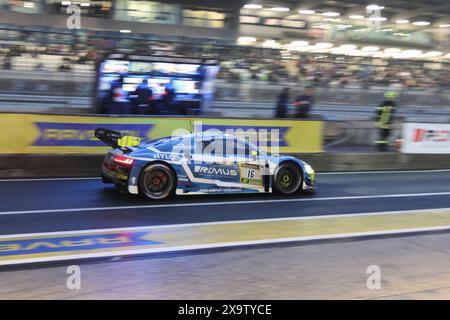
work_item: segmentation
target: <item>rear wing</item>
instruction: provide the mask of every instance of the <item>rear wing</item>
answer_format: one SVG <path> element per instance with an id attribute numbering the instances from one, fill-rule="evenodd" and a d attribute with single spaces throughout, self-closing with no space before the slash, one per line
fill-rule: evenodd
<path id="1" fill-rule="evenodd" d="M 95 137 L 113 148 L 117 148 L 119 147 L 118 140 L 123 136 L 120 132 L 104 128 L 99 128 L 95 129 Z"/>
<path id="2" fill-rule="evenodd" d="M 140 144 L 141 139 L 139 137 L 129 136 L 123 136 L 120 132 L 104 128 L 96 128 L 95 131 L 95 137 L 113 148 L 118 148 L 124 151 L 131 151 L 130 147 L 136 146 Z"/>

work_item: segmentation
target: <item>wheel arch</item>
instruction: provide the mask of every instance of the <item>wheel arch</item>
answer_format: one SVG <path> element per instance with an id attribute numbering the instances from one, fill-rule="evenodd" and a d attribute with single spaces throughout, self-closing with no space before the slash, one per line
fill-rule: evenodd
<path id="1" fill-rule="evenodd" d="M 141 194 L 142 194 L 140 188 L 140 181 L 142 177 L 142 175 L 145 169 L 146 168 L 151 165 L 156 164 L 161 164 L 167 166 L 172 172 L 175 178 L 175 189 L 178 185 L 178 177 L 175 170 L 171 164 L 165 161 L 161 160 L 153 160 L 144 164 L 141 168 L 139 174 L 137 183 L 138 189 L 138 193 Z"/>
<path id="2" fill-rule="evenodd" d="M 305 172 L 303 167 L 299 160 L 295 158 L 288 158 L 280 161 L 275 168 L 272 175 L 271 179 L 271 183 L 272 191 L 274 188 L 274 181 L 277 171 L 282 164 L 285 164 L 290 163 L 295 165 L 300 171 L 301 179 L 301 183 L 298 190 L 296 191 L 301 191 L 303 187 L 304 181 L 305 180 L 304 173 Z"/>

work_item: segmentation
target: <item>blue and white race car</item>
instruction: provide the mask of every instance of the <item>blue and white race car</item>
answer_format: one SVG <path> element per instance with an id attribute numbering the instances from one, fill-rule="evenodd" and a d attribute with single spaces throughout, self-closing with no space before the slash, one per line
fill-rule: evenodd
<path id="1" fill-rule="evenodd" d="M 291 156 L 275 156 L 265 152 L 254 144 L 237 136 L 222 134 L 195 133 L 143 142 L 138 138 L 130 136 L 122 136 L 119 132 L 98 127 L 95 131 L 96 137 L 114 148 L 107 153 L 102 166 L 102 177 L 104 183 L 112 183 L 132 194 L 138 194 L 151 199 L 164 199 L 176 194 L 258 193 L 267 192 L 274 192 L 284 194 L 291 194 L 301 191 L 313 191 L 315 187 L 315 173 L 313 168 L 303 161 Z"/>

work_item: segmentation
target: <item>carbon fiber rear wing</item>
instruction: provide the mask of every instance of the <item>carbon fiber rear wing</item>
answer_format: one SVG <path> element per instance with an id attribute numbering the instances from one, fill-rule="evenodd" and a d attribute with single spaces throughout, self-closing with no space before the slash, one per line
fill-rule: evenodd
<path id="1" fill-rule="evenodd" d="M 118 140 L 123 136 L 120 132 L 104 128 L 98 128 L 96 129 L 95 130 L 95 137 L 113 148 L 119 148 Z"/>

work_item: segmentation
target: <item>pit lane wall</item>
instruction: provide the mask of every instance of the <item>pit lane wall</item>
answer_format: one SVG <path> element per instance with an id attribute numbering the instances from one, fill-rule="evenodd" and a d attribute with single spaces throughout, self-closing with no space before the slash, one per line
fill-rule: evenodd
<path id="1" fill-rule="evenodd" d="M 0 154 L 50 154 L 54 155 L 71 154 L 103 154 L 110 148 L 94 137 L 94 131 L 98 126 L 122 132 L 123 134 L 137 136 L 148 139 L 155 139 L 190 132 L 196 132 L 214 129 L 227 133 L 232 133 L 244 136 L 250 132 L 258 132 L 260 141 L 265 140 L 269 150 L 271 145 L 279 147 L 279 153 L 319 153 L 323 151 L 323 121 L 241 119 L 225 118 L 216 119 L 212 118 L 167 117 L 127 116 L 86 116 L 2 113 L 0 117 Z"/>

